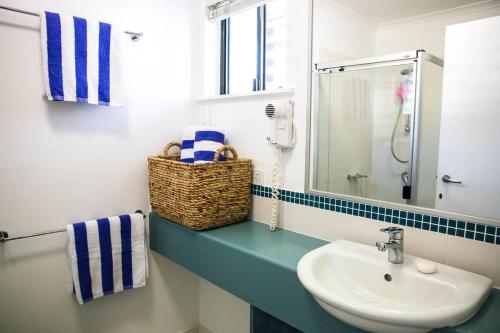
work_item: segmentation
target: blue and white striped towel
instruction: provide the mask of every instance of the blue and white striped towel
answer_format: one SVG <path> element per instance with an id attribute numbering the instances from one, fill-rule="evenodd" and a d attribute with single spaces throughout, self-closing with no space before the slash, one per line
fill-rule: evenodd
<path id="1" fill-rule="evenodd" d="M 40 13 L 41 21 L 41 39 L 44 77 L 47 96 L 50 101 L 67 101 L 114 106 L 123 105 L 123 81 L 121 61 L 121 41 L 124 34 L 109 24 L 50 12 L 44 12 Z"/>
<path id="2" fill-rule="evenodd" d="M 190 163 L 194 163 L 194 145 L 195 133 L 197 129 L 197 127 L 191 126 L 185 129 L 182 136 L 181 147 L 181 153 L 180 160 L 181 162 Z"/>
<path id="3" fill-rule="evenodd" d="M 123 290 L 145 286 L 148 273 L 147 254 L 144 239 L 144 219 L 142 214 L 130 214 L 76 223 L 67 226 L 68 242 L 68 252 L 73 280 L 74 292 L 79 303 L 83 304 L 102 296 L 119 292 Z"/>
<path id="4" fill-rule="evenodd" d="M 211 128 L 197 129 L 195 133 L 194 148 L 194 163 L 208 163 L 213 162 L 215 151 L 219 148 L 224 145 L 225 136 L 222 130 L 218 129 Z M 221 154 L 218 160 L 224 160 L 223 154 Z"/>

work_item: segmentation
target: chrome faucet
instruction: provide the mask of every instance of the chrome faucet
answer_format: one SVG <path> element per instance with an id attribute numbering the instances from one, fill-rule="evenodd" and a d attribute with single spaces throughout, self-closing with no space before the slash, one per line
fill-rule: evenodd
<path id="1" fill-rule="evenodd" d="M 381 232 L 389 233 L 389 238 L 388 242 L 376 242 L 376 245 L 379 251 L 384 251 L 388 248 L 388 262 L 395 264 L 399 264 L 403 263 L 404 253 L 404 229 L 396 227 L 387 227 L 389 228 L 380 229 Z"/>

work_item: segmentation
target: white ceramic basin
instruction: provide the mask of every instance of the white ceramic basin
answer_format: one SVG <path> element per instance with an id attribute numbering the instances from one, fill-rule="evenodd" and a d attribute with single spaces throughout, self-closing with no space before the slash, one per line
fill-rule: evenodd
<path id="1" fill-rule="evenodd" d="M 298 276 L 301 282 L 325 310 L 339 319 L 351 325 L 368 331 L 381 333 L 426 332 L 435 328 L 458 325 L 470 319 L 480 307 L 489 295 L 493 282 L 488 278 L 435 262 L 438 271 L 432 275 L 417 272 L 416 263 L 420 259 L 405 254 L 404 264 L 392 264 L 387 261 L 387 252 L 379 252 L 376 247 L 343 240 L 339 240 L 307 253 L 298 263 Z"/>

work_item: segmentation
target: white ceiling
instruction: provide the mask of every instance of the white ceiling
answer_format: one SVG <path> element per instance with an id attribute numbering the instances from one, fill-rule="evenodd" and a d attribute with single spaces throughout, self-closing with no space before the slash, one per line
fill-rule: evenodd
<path id="1" fill-rule="evenodd" d="M 468 5 L 486 1 L 482 0 L 334 0 L 334 2 L 346 7 L 376 23 L 381 23 L 400 19 L 410 17 L 422 15 L 438 11 L 445 10 Z M 498 0 L 490 0 L 493 1 L 500 1 Z"/>

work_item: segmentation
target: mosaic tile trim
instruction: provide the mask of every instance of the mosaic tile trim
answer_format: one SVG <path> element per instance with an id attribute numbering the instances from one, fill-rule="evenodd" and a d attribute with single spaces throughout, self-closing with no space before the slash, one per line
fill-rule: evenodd
<path id="1" fill-rule="evenodd" d="M 298 204 L 302 205 L 371 219 L 375 221 L 386 222 L 408 227 L 460 237 L 493 244 L 500 245 L 500 227 L 466 221 L 451 219 L 444 217 L 379 206 L 356 202 L 339 198 L 332 198 L 323 196 L 285 190 L 279 190 L 279 197 L 281 201 Z M 252 184 L 251 192 L 254 195 L 267 198 L 271 198 L 271 188 L 266 186 L 256 185 Z"/>

